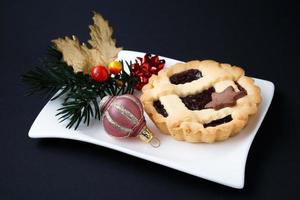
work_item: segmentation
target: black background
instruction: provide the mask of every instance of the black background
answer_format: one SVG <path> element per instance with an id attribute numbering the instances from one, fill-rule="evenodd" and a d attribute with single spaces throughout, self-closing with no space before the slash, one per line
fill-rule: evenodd
<path id="1" fill-rule="evenodd" d="M 299 183 L 299 143 L 300 135 L 296 117 L 299 116 L 299 66 L 299 7 L 295 2 L 239 1 L 182 1 L 178 2 L 144 1 L 63 1 L 59 0 L 43 1 L 25 1 L 1 0 L 0 7 L 0 76 L 1 83 L 0 110 L 1 133 L 0 142 L 0 199 L 113 199 L 117 198 L 128 199 L 242 199 L 280 199 L 297 195 Z M 126 49 L 155 53 L 185 61 L 193 59 L 211 59 L 243 66 L 248 75 L 272 81 L 276 86 L 275 94 L 271 107 L 259 131 L 251 148 L 247 163 L 245 186 L 243 190 L 233 189 L 179 172 L 171 169 L 101 147 L 74 141 L 54 139 L 33 140 L 28 138 L 27 133 L 36 116 L 48 99 L 35 96 L 31 97 L 23 97 L 24 87 L 20 80 L 20 74 L 29 70 L 39 57 L 45 53 L 50 40 L 62 36 L 75 34 L 84 41 L 88 38 L 87 25 L 91 23 L 92 9 L 100 12 L 109 20 L 114 29 L 118 44 Z"/>

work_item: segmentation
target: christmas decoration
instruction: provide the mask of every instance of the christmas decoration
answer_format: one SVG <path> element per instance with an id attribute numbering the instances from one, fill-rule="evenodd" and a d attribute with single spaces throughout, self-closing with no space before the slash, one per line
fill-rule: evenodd
<path id="1" fill-rule="evenodd" d="M 90 75 L 80 72 L 75 73 L 73 68 L 63 61 L 63 54 L 54 47 L 50 47 L 46 56 L 44 57 L 36 68 L 28 72 L 22 76 L 23 81 L 30 86 L 26 94 L 31 95 L 37 93 L 45 93 L 51 96 L 55 96 L 50 100 L 54 100 L 60 97 L 64 98 L 62 105 L 58 110 L 57 116 L 59 116 L 60 123 L 68 119 L 67 129 L 73 127 L 76 129 L 79 125 L 82 122 L 89 126 L 90 118 L 100 119 L 100 113 L 98 105 L 99 100 L 107 95 L 112 95 L 131 94 L 134 92 L 134 88 L 137 82 L 136 78 L 132 75 L 131 68 L 131 64 L 127 62 L 121 62 L 123 66 L 121 71 L 118 75 L 114 77 L 110 75 L 105 82 L 98 82 L 92 79 Z"/>
<path id="2" fill-rule="evenodd" d="M 114 61 L 112 62 L 108 65 L 108 70 L 109 68 L 110 73 L 115 74 L 121 73 L 120 72 L 122 69 L 122 64 L 118 61 Z"/>
<path id="3" fill-rule="evenodd" d="M 55 39 L 49 50 L 48 54 L 35 69 L 22 76 L 23 80 L 31 85 L 27 93 L 30 94 L 45 92 L 54 96 L 51 100 L 59 98 L 64 98 L 62 105 L 58 110 L 57 116 L 59 117 L 60 122 L 68 120 L 67 128 L 73 127 L 77 129 L 81 122 L 89 126 L 90 118 L 100 119 L 103 115 L 103 124 L 105 129 L 110 135 L 118 137 L 138 137 L 144 141 L 151 144 L 156 147 L 159 146 L 159 140 L 155 138 L 146 126 L 146 122 L 143 113 L 143 109 L 140 100 L 132 95 L 137 84 L 142 85 L 146 83 L 152 74 L 156 74 L 164 65 L 164 60 L 160 60 L 157 56 L 145 55 L 144 59 L 138 58 L 135 64 L 116 60 L 119 52 L 122 49 L 116 47 L 115 41 L 112 37 L 112 29 L 100 14 L 94 13 L 93 20 L 94 24 L 89 26 L 91 39 L 88 41 L 89 46 L 82 44 L 76 36 Z"/>
<path id="4" fill-rule="evenodd" d="M 109 134 L 115 137 L 121 138 L 128 137 L 139 137 L 143 141 L 150 144 L 155 147 L 159 147 L 160 143 L 158 139 L 154 137 L 150 130 L 146 127 L 146 123 L 145 119 L 143 115 L 143 107 L 139 99 L 132 95 L 127 94 L 119 96 L 107 96 L 102 99 L 100 103 L 100 110 L 102 114 L 103 124 L 105 130 Z"/>
<path id="5" fill-rule="evenodd" d="M 85 43 L 81 44 L 79 40 L 76 36 L 72 36 L 72 38 L 67 37 L 63 38 L 59 38 L 52 41 L 57 49 L 63 54 L 63 60 L 70 66 L 72 66 L 75 72 L 80 72 L 89 73 L 93 66 L 98 65 L 106 66 L 117 58 L 118 52 L 122 50 L 122 48 L 116 48 L 115 41 L 112 37 L 113 29 L 109 25 L 107 21 L 98 13 L 94 13 L 93 20 L 94 24 L 89 26 L 91 39 L 87 41 L 91 47 L 90 49 Z"/>
<path id="6" fill-rule="evenodd" d="M 109 74 L 107 70 L 104 66 L 98 65 L 94 66 L 91 70 L 91 75 L 92 79 L 93 79 L 98 82 L 104 82 L 109 76 Z"/>
<path id="7" fill-rule="evenodd" d="M 143 57 L 145 58 L 138 57 L 136 58 L 136 62 L 132 64 L 132 74 L 138 78 L 138 82 L 136 86 L 136 89 L 141 90 L 143 86 L 147 84 L 149 80 L 153 73 L 157 75 L 160 70 L 163 69 L 163 68 L 165 64 L 165 60 L 161 59 L 160 60 L 158 55 L 154 56 L 153 56 L 149 53 L 148 53 Z"/>

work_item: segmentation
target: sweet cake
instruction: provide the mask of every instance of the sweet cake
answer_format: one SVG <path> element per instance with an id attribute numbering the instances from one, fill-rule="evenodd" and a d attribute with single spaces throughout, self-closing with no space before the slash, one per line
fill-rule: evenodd
<path id="1" fill-rule="evenodd" d="M 141 99 L 146 112 L 163 133 L 169 134 L 177 140 L 184 140 L 190 142 L 199 142 L 212 143 L 216 141 L 226 140 L 228 138 L 237 134 L 247 124 L 249 116 L 253 115 L 257 112 L 258 106 L 261 101 L 260 88 L 254 84 L 254 80 L 244 75 L 244 71 L 242 68 L 225 64 L 210 60 L 199 61 L 195 60 L 187 63 L 179 63 L 160 71 L 158 75 L 154 75 L 149 79 L 149 83 L 143 87 Z"/>

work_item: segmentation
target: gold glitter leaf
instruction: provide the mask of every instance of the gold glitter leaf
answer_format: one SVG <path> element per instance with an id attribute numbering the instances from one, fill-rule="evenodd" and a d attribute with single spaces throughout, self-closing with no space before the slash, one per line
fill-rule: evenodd
<path id="1" fill-rule="evenodd" d="M 64 61 L 69 65 L 72 66 L 75 72 L 82 72 L 89 73 L 91 68 L 96 65 L 101 65 L 106 66 L 117 58 L 118 52 L 122 50 L 122 48 L 117 48 L 115 41 L 112 37 L 113 30 L 109 25 L 107 21 L 98 13 L 94 12 L 93 20 L 94 24 L 89 26 L 91 39 L 87 42 L 92 46 L 89 49 L 84 43 L 80 43 L 79 39 L 74 36 L 70 39 L 69 37 L 61 38 L 56 39 L 52 41 L 55 45 L 58 50 L 62 52 Z"/>

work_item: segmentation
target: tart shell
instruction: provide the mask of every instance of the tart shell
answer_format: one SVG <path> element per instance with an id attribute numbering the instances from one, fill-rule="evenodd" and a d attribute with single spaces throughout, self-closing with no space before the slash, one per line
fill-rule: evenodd
<path id="1" fill-rule="evenodd" d="M 141 99 L 145 110 L 151 119 L 162 132 L 170 135 L 177 140 L 181 140 L 189 142 L 198 143 L 202 142 L 207 143 L 211 143 L 224 140 L 239 133 L 246 125 L 250 116 L 255 114 L 261 101 L 260 88 L 254 84 L 254 80 L 251 78 L 244 75 L 244 70 L 239 67 L 220 63 L 210 60 L 199 61 L 195 60 L 185 63 L 179 63 L 164 69 L 159 72 L 158 75 L 154 75 L 149 79 L 149 83 L 143 87 Z M 176 115 L 165 117 L 158 113 L 152 103 L 164 96 L 172 95 L 174 93 L 177 95 L 182 95 L 178 90 L 187 87 L 183 91 L 188 93 L 192 89 L 199 91 L 207 89 L 207 84 L 201 80 L 198 85 L 197 80 L 179 86 L 175 86 L 169 82 L 169 77 L 172 75 L 192 68 L 196 68 L 201 70 L 210 82 L 208 85 L 212 86 L 225 84 L 229 81 L 234 81 L 238 83 L 247 90 L 247 96 L 241 98 L 237 100 L 236 105 L 230 108 L 224 108 L 219 111 L 215 111 L 212 109 L 205 109 L 209 110 L 208 115 L 202 114 L 198 111 L 192 111 L 188 110 Z M 232 121 L 212 127 L 208 127 L 204 128 L 204 124 L 203 120 L 208 122 L 218 118 L 221 114 L 224 116 L 231 113 Z"/>

